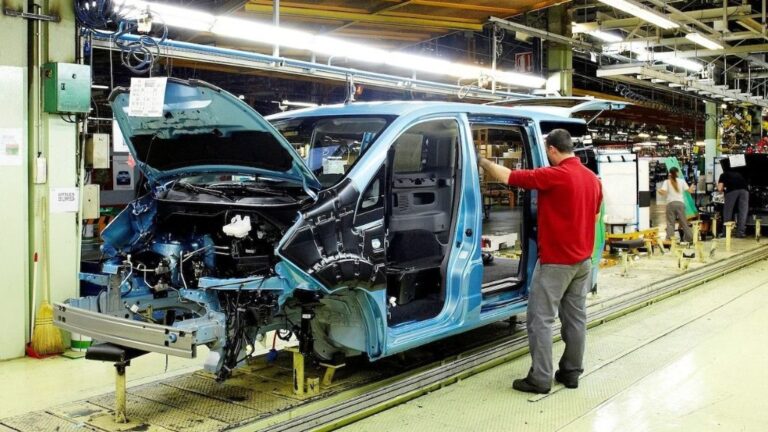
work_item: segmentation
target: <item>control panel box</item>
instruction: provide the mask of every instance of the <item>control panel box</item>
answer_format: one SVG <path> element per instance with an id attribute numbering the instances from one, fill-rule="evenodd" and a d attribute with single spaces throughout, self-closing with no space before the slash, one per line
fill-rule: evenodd
<path id="1" fill-rule="evenodd" d="M 83 185 L 82 199 L 83 197 L 82 208 L 82 219 L 98 219 L 100 216 L 100 186 L 96 184 Z"/>
<path id="2" fill-rule="evenodd" d="M 110 135 L 105 133 L 94 133 L 87 139 L 85 157 L 87 165 L 94 169 L 108 169 L 110 166 Z"/>
<path id="3" fill-rule="evenodd" d="M 91 70 L 89 65 L 62 63 L 46 63 L 43 67 L 43 110 L 48 113 L 86 113 L 90 110 L 91 92 Z"/>

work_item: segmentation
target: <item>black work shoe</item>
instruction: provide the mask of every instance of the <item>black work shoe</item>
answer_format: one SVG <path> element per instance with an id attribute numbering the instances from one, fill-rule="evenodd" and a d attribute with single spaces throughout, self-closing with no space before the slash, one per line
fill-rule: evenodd
<path id="1" fill-rule="evenodd" d="M 518 379 L 513 381 L 513 389 L 523 392 L 539 394 L 546 394 L 550 392 L 550 388 L 545 388 L 537 386 L 528 382 L 527 379 Z"/>
<path id="2" fill-rule="evenodd" d="M 558 382 L 562 384 L 567 388 L 572 389 L 578 388 L 578 378 L 573 378 L 569 379 L 559 370 L 555 372 L 554 379 Z"/>

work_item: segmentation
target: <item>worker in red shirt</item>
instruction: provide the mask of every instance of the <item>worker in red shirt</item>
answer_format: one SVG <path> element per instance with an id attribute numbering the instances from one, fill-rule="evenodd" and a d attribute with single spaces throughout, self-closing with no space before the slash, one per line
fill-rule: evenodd
<path id="1" fill-rule="evenodd" d="M 595 234 L 595 225 L 602 199 L 601 185 L 598 178 L 574 155 L 571 136 L 566 130 L 557 129 L 550 132 L 545 139 L 546 153 L 551 167 L 514 171 L 483 158 L 479 158 L 479 165 L 490 176 L 514 186 L 538 191 L 538 259 L 530 285 L 527 312 L 527 328 L 532 364 L 527 377 L 513 381 L 513 389 L 531 393 L 549 393 L 552 383 L 552 327 L 556 314 L 561 319 L 561 337 L 566 346 L 554 378 L 568 388 L 577 388 L 579 377 L 583 372 L 583 361 L 586 333 L 586 295 L 592 286 L 592 257 Z"/>

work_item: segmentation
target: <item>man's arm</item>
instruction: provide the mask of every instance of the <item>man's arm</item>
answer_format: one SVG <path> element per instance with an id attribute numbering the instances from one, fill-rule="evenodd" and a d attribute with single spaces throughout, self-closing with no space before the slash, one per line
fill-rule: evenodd
<path id="1" fill-rule="evenodd" d="M 511 172 L 509 168 L 503 166 L 492 162 L 486 158 L 480 157 L 479 160 L 479 166 L 490 176 L 500 182 L 507 183 Z"/>
<path id="2" fill-rule="evenodd" d="M 550 188 L 557 183 L 557 176 L 551 167 L 544 168 L 513 170 L 494 163 L 484 158 L 479 158 L 479 165 L 493 177 L 506 184 L 526 189 L 545 190 Z"/>

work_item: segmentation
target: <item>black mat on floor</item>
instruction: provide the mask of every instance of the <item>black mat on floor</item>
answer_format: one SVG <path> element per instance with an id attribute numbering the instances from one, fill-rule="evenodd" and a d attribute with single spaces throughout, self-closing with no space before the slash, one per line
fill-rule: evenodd
<path id="1" fill-rule="evenodd" d="M 493 261 L 483 267 L 483 283 L 484 285 L 498 280 L 510 277 L 517 276 L 519 264 L 519 260 L 500 257 L 494 257 Z"/>

